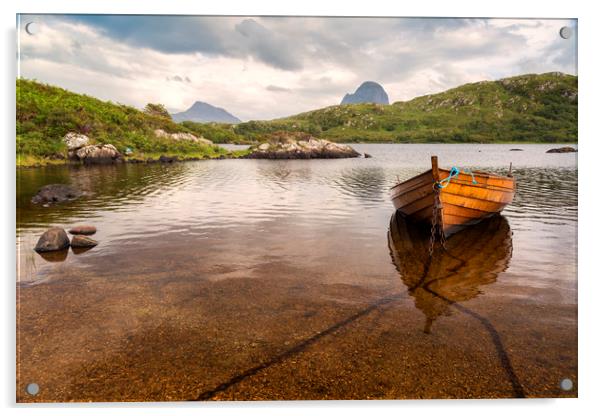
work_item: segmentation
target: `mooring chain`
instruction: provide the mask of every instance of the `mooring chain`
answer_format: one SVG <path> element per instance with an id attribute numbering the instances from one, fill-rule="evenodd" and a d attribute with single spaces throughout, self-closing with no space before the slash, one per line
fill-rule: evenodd
<path id="1" fill-rule="evenodd" d="M 434 250 L 434 245 L 436 240 L 438 240 L 442 247 L 445 249 L 445 235 L 443 230 L 442 221 L 442 216 L 441 211 L 443 208 L 440 198 L 440 191 L 441 187 L 438 181 L 433 184 L 434 195 L 434 199 L 432 216 L 431 221 L 431 235 L 429 245 L 429 257 L 432 257 Z"/>

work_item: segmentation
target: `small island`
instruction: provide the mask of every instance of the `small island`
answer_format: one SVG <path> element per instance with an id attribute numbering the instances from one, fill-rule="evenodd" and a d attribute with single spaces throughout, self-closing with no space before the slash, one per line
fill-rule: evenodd
<path id="1" fill-rule="evenodd" d="M 269 136 L 266 142 L 251 147 L 248 154 L 244 156 L 245 158 L 256 159 L 325 159 L 352 158 L 362 156 L 349 145 L 334 143 L 327 140 L 315 138 L 309 134 L 297 132 L 278 132 Z"/>

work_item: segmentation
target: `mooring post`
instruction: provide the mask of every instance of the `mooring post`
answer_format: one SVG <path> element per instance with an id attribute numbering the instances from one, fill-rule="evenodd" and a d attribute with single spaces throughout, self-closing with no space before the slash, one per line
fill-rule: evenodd
<path id="1" fill-rule="evenodd" d="M 438 157 L 436 156 L 431 156 L 432 172 L 434 183 L 437 183 L 439 180 L 439 174 L 438 161 Z"/>
<path id="2" fill-rule="evenodd" d="M 509 171 L 507 176 L 510 177 L 512 177 L 512 162 L 510 162 Z"/>
<path id="3" fill-rule="evenodd" d="M 438 162 L 438 156 L 431 156 L 433 184 L 433 216 L 431 219 L 431 239 L 429 252 L 432 255 L 434 245 L 435 233 L 437 234 L 439 241 L 443 241 L 444 236 L 443 232 L 442 217 L 442 205 L 440 199 L 439 171 Z"/>

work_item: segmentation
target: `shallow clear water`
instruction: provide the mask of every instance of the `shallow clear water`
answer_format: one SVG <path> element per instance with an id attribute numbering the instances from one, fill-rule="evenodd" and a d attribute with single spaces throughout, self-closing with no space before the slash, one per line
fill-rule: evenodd
<path id="1" fill-rule="evenodd" d="M 517 342 L 513 369 L 527 395 L 544 396 L 576 393 L 558 391 L 555 377 L 561 373 L 576 378 L 577 154 L 545 154 L 551 145 L 357 145 L 352 146 L 373 158 L 333 160 L 222 160 L 164 164 L 87 167 L 50 167 L 17 171 L 17 234 L 20 329 L 23 333 L 20 360 L 36 355 L 38 370 L 26 365 L 22 370 L 31 375 L 58 359 L 71 370 L 87 368 L 103 354 L 120 354 L 128 348 L 118 341 L 178 316 L 182 325 L 206 325 L 184 317 L 201 305 L 191 306 L 189 294 L 203 287 L 205 300 L 216 308 L 204 311 L 222 324 L 242 314 L 274 329 L 262 335 L 265 357 L 248 357 L 227 370 L 215 364 L 212 378 L 195 377 L 203 385 L 184 393 L 165 396 L 123 392 L 90 397 L 89 386 L 56 387 L 63 379 L 47 382 L 54 387 L 45 399 L 177 399 L 190 398 L 268 356 L 283 345 L 289 330 L 299 334 L 334 317 L 342 318 L 356 309 L 393 294 L 401 294 L 396 306 L 417 328 L 404 327 L 407 332 L 422 333 L 422 318 L 409 318 L 419 311 L 398 273 L 387 235 L 393 211 L 388 189 L 399 180 L 407 179 L 429 168 L 431 155 L 438 154 L 440 166 L 477 169 L 506 174 L 510 163 L 518 184 L 515 201 L 502 212 L 509 225 L 512 250 L 503 271 L 497 272 L 494 283 L 480 286 L 470 302 L 483 314 L 499 315 L 496 326 L 507 343 Z M 50 343 L 50 337 L 34 331 L 41 323 L 40 310 L 48 310 L 60 317 L 51 332 L 56 337 L 83 337 L 70 348 L 86 349 L 90 329 L 79 323 L 76 335 L 66 329 L 75 323 L 65 316 L 67 310 L 77 314 L 102 316 L 110 330 L 110 344 L 105 351 L 66 360 L 66 351 L 56 346 L 43 354 L 28 343 Z M 64 261 L 49 262 L 31 250 L 42 232 L 50 226 L 68 227 L 83 223 L 97 226 L 98 247 L 79 255 L 69 252 Z M 507 397 L 514 393 L 466 381 L 466 393 L 457 393 L 450 383 L 438 387 L 438 392 L 413 390 L 391 380 L 383 397 Z M 30 199 L 42 185 L 68 182 L 86 192 L 86 196 L 71 203 L 50 207 L 32 206 Z M 372 398 L 375 380 L 356 391 L 320 389 L 327 398 Z M 217 398 L 261 398 L 254 384 L 245 387 L 242 381 Z M 204 351 L 205 355 L 248 338 L 250 323 L 238 327 L 215 348 Z M 273 387 L 265 398 L 315 398 L 289 386 Z M 127 300 L 142 293 L 149 310 L 144 326 Z M 315 318 L 295 330 L 290 309 L 316 314 Z M 412 355 L 420 354 L 424 341 L 410 340 L 407 333 L 398 335 Z M 457 328 L 459 314 L 435 322 L 433 329 Z M 397 318 L 385 316 L 368 331 L 387 325 L 398 328 Z M 479 343 L 466 332 L 459 340 L 469 350 Z M 551 352 L 535 353 L 540 338 L 544 336 Z M 253 297 L 241 297 L 241 284 L 252 284 Z M 164 282 L 183 289 L 166 296 Z M 531 375 L 534 366 L 547 369 L 541 379 Z M 442 347 L 433 346 L 432 357 L 440 353 L 454 354 Z M 379 340 L 363 354 L 384 354 L 377 349 Z M 123 313 L 136 315 L 135 322 L 123 321 Z M 165 356 L 149 354 L 145 360 L 165 360 Z M 318 383 L 306 368 L 308 384 Z M 248 310 L 253 301 L 264 306 L 256 310 Z M 108 386 L 100 382 L 94 391 L 101 392 Z M 282 309 L 269 309 L 276 298 Z M 275 381 L 285 373 L 278 372 L 268 378 Z M 554 351 L 565 357 L 555 363 Z M 438 340 L 449 349 L 454 342 Z M 140 371 L 130 375 L 130 382 L 140 376 Z M 524 318 L 520 326 L 514 321 L 518 315 Z M 472 358 L 458 359 L 465 365 Z"/>

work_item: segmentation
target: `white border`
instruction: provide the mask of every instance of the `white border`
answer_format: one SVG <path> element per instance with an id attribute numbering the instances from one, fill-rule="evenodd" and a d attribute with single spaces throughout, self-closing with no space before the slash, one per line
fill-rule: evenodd
<path id="1" fill-rule="evenodd" d="M 602 76 L 599 52 L 602 22 L 593 1 L 561 1 L 529 2 L 522 0 L 505 0 L 496 2 L 456 0 L 398 2 L 375 0 L 353 3 L 346 1 L 305 0 L 301 2 L 225 0 L 217 2 L 194 2 L 183 0 L 158 1 L 154 0 L 140 1 L 90 0 L 84 1 L 52 0 L 23 0 L 18 2 L 2 1 L 3 62 L 1 66 L 3 107 L 1 112 L 3 129 L 1 169 L 3 194 L 0 256 L 6 272 L 1 275 L 2 282 L 4 335 L 0 344 L 3 360 L 0 390 L 3 406 L 8 408 L 6 414 L 15 413 L 49 415 L 91 414 L 106 415 L 108 409 L 114 416 L 141 411 L 148 415 L 216 413 L 237 414 L 242 410 L 251 414 L 322 414 L 341 411 L 352 414 L 362 414 L 372 410 L 385 414 L 399 414 L 403 412 L 418 412 L 422 414 L 505 415 L 509 413 L 544 412 L 550 415 L 589 414 L 600 408 L 599 378 L 602 373 L 601 367 L 600 302 L 602 274 L 596 269 L 600 229 L 599 212 L 602 206 L 597 204 L 602 186 L 601 173 L 597 170 L 602 138 L 599 126 L 602 95 L 600 80 Z M 115 13 L 138 14 L 196 14 L 398 16 L 535 17 L 579 18 L 579 24 L 579 254 L 579 399 L 549 400 L 408 401 L 388 402 L 283 402 L 196 404 L 111 404 L 51 406 L 18 406 L 14 405 L 15 301 L 15 198 L 14 147 L 16 51 L 15 21 L 15 13 Z"/>

